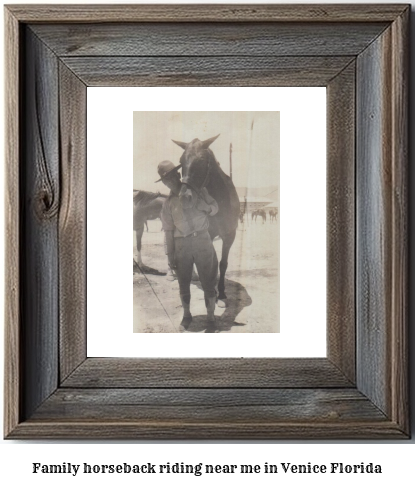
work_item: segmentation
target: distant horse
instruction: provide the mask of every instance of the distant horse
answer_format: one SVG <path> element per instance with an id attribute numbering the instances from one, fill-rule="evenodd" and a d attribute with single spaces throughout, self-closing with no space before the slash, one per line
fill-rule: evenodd
<path id="1" fill-rule="evenodd" d="M 223 172 L 214 154 L 209 148 L 219 135 L 203 141 L 195 139 L 188 143 L 173 141 L 185 151 L 179 160 L 182 168 L 182 184 L 181 195 L 185 194 L 187 189 L 198 194 L 204 186 L 210 195 L 217 201 L 219 210 L 215 216 L 209 218 L 209 233 L 212 240 L 218 235 L 222 240 L 222 254 L 219 266 L 220 274 L 218 286 L 218 299 L 223 300 L 227 298 L 225 292 L 225 275 L 228 264 L 229 251 L 235 239 L 240 211 L 239 198 L 231 178 Z"/>
<path id="2" fill-rule="evenodd" d="M 279 209 L 271 209 L 269 210 L 270 220 L 271 222 L 275 220 L 275 221 L 277 220 L 278 210 Z"/>
<path id="3" fill-rule="evenodd" d="M 264 209 L 259 209 L 252 212 L 252 221 L 255 217 L 255 222 L 257 219 L 257 217 L 262 217 L 262 222 L 263 224 L 266 220 L 266 213 Z"/>
<path id="4" fill-rule="evenodd" d="M 142 239 L 145 223 L 147 226 L 147 220 L 154 220 L 160 217 L 162 206 L 167 196 L 159 193 L 153 193 L 145 191 L 141 191 L 133 190 L 133 229 L 136 233 L 136 237 L 137 259 L 133 261 L 133 267 L 138 266 L 141 271 L 149 274 L 164 275 L 166 274 L 143 264 L 141 255 Z"/>

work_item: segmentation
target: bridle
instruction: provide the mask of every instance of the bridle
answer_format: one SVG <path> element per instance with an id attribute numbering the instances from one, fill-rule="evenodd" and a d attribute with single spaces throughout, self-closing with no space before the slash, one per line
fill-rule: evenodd
<path id="1" fill-rule="evenodd" d="M 204 198 L 200 192 L 207 184 L 209 180 L 211 167 L 211 162 L 209 159 L 205 177 L 201 186 L 200 189 L 196 189 L 191 183 L 181 181 L 183 182 L 181 183 L 187 186 L 193 191 L 201 198 L 204 199 Z"/>

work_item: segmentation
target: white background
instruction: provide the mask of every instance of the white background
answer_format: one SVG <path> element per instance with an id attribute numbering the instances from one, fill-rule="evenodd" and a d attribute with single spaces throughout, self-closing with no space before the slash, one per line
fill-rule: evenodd
<path id="1" fill-rule="evenodd" d="M 179 88 L 87 88 L 88 169 L 87 178 L 87 235 L 88 357 L 326 357 L 326 156 L 325 119 L 326 115 L 325 88 L 233 88 L 221 87 Z M 169 334 L 168 340 L 159 334 L 132 334 L 131 240 L 131 222 L 132 218 L 131 195 L 133 163 L 133 110 L 195 111 L 279 111 L 281 132 L 280 177 L 280 286 L 281 292 L 280 334 Z M 155 166 L 153 180 L 158 178 Z M 116 194 L 117 205 L 111 196 Z"/>
<path id="2" fill-rule="evenodd" d="M 415 457 L 415 442 L 349 442 L 316 443 L 310 442 L 202 443 L 143 443 L 44 442 L 0 441 L 0 481 L 1 485 L 27 486 L 40 484 L 45 487 L 51 486 L 87 486 L 98 482 L 102 486 L 111 486 L 122 483 L 124 487 L 159 486 L 164 482 L 176 486 L 212 486 L 212 482 L 219 486 L 235 481 L 240 487 L 259 483 L 264 487 L 303 485 L 321 487 L 365 486 L 374 482 L 383 484 L 412 486 L 414 482 L 413 461 Z M 69 462 L 75 463 L 106 464 L 122 462 L 133 463 L 151 462 L 155 463 L 174 462 L 225 464 L 256 464 L 284 462 L 300 463 L 315 462 L 321 463 L 340 462 L 348 463 L 373 462 L 382 464 L 384 473 L 380 475 L 301 475 L 279 476 L 271 475 L 215 475 L 214 479 L 206 476 L 201 477 L 173 475 L 166 477 L 116 476 L 73 477 L 69 475 L 31 475 L 31 462 L 39 462 L 50 464 Z M 411 342 L 411 352 L 415 351 L 413 336 Z M 413 48 L 410 61 L 415 65 Z M 366 0 L 365 3 L 387 3 L 375 1 Z M 411 174 L 411 189 L 415 188 L 413 178 Z M 412 76 L 411 94 L 414 84 L 415 76 Z M 414 114 L 412 101 L 411 110 L 411 122 Z M 322 3 L 344 3 L 331 0 Z M 0 361 L 1 374 L 3 378 L 3 365 Z M 409 301 L 414 303 L 415 297 L 411 296 Z M 109 3 L 104 0 L 92 3 Z M 4 344 L 0 343 L 0 355 Z M 4 294 L 0 289 L 0 300 Z M 414 360 L 412 359 L 412 372 L 414 369 Z M 412 150 L 411 165 L 414 163 Z M 415 401 L 412 393 L 412 406 Z M 163 3 L 174 3 L 167 0 Z M 246 3 L 240 0 L 236 3 Z M 0 135 L 3 139 L 3 130 Z"/>

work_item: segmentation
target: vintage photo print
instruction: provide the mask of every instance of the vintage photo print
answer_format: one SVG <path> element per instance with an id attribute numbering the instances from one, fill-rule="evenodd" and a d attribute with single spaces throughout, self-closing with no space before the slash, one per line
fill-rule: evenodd
<path id="1" fill-rule="evenodd" d="M 136 111 L 133 115 L 133 332 L 139 333 L 279 333 L 280 324 L 280 113 L 275 111 L 189 112 Z"/>

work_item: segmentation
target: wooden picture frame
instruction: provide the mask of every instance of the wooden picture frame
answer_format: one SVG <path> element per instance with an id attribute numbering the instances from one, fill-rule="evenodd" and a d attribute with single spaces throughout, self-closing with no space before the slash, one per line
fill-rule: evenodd
<path id="1" fill-rule="evenodd" d="M 14 5 L 6 6 L 6 241 L 5 439 L 405 439 L 409 437 L 407 326 L 407 266 L 408 33 L 409 5 L 364 5 Z M 327 357 L 319 359 L 166 359 L 86 358 L 86 295 L 85 250 L 86 86 L 124 86 L 327 86 L 327 285 Z"/>

